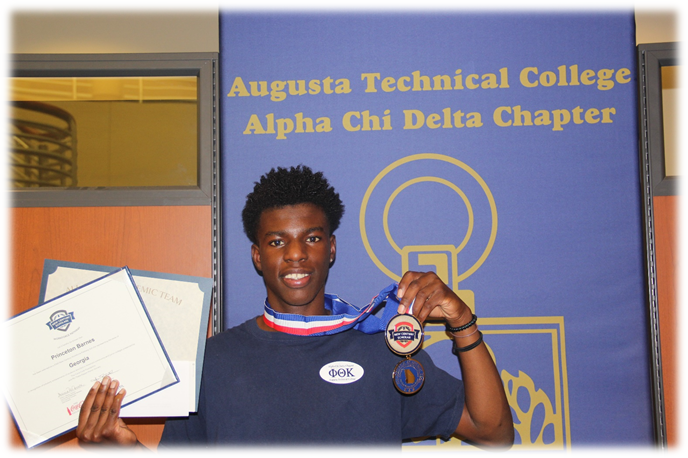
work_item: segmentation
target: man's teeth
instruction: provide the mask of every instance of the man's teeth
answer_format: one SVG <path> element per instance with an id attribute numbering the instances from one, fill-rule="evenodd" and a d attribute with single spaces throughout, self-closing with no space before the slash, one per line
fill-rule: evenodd
<path id="1" fill-rule="evenodd" d="M 285 278 L 297 280 L 299 280 L 308 276 L 308 274 L 296 273 L 292 274 L 289 274 L 285 276 Z"/>

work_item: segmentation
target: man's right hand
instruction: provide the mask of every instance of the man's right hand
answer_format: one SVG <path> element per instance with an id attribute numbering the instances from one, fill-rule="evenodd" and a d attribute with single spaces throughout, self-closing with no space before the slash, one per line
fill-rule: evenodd
<path id="1" fill-rule="evenodd" d="M 119 416 L 122 401 L 127 391 L 123 389 L 118 392 L 119 382 L 107 376 L 100 382 L 96 382 L 87 395 L 81 408 L 76 434 L 80 441 L 86 443 L 102 443 L 129 446 L 134 446 L 138 444 L 136 435 Z"/>

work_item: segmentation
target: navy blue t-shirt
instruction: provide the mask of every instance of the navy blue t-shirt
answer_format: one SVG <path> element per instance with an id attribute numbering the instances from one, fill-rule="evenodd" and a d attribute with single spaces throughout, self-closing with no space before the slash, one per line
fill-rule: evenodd
<path id="1" fill-rule="evenodd" d="M 425 381 L 421 390 L 412 396 L 398 393 L 392 382 L 392 371 L 401 358 L 388 349 L 381 333 L 368 335 L 353 329 L 330 336 L 308 337 L 262 331 L 253 318 L 241 325 L 210 338 L 207 343 L 198 412 L 187 417 L 167 420 L 160 445 L 237 444 L 401 444 L 402 439 L 432 436 L 449 437 L 459 422 L 463 410 L 464 394 L 463 383 L 435 366 L 428 355 L 422 351 L 412 357 L 424 365 Z"/>

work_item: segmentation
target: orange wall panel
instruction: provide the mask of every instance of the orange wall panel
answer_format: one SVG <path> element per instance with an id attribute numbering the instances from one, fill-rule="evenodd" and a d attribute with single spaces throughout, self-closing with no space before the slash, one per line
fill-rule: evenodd
<path id="1" fill-rule="evenodd" d="M 679 405 L 678 392 L 678 380 L 676 324 L 678 317 L 677 303 L 678 287 L 679 254 L 678 239 L 678 196 L 655 196 L 653 200 L 653 211 L 654 215 L 658 303 L 665 409 L 667 432 L 667 442 L 670 447 L 676 446 L 678 442 L 678 409 Z"/>

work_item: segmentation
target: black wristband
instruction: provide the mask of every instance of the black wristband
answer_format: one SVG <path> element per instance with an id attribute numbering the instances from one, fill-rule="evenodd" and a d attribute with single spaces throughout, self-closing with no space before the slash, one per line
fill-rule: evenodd
<path id="1" fill-rule="evenodd" d="M 445 327 L 448 332 L 452 333 L 462 331 L 469 328 L 477 322 L 477 316 L 474 314 L 472 314 L 472 318 L 467 324 L 455 328 L 448 325 L 450 324 L 446 323 L 445 322 Z"/>
<path id="2" fill-rule="evenodd" d="M 467 346 L 463 347 L 457 347 L 455 341 L 453 341 L 452 349 L 452 353 L 456 355 L 461 352 L 466 352 L 475 348 L 483 342 L 483 336 L 482 332 L 478 331 L 479 337 L 475 342 Z"/>

